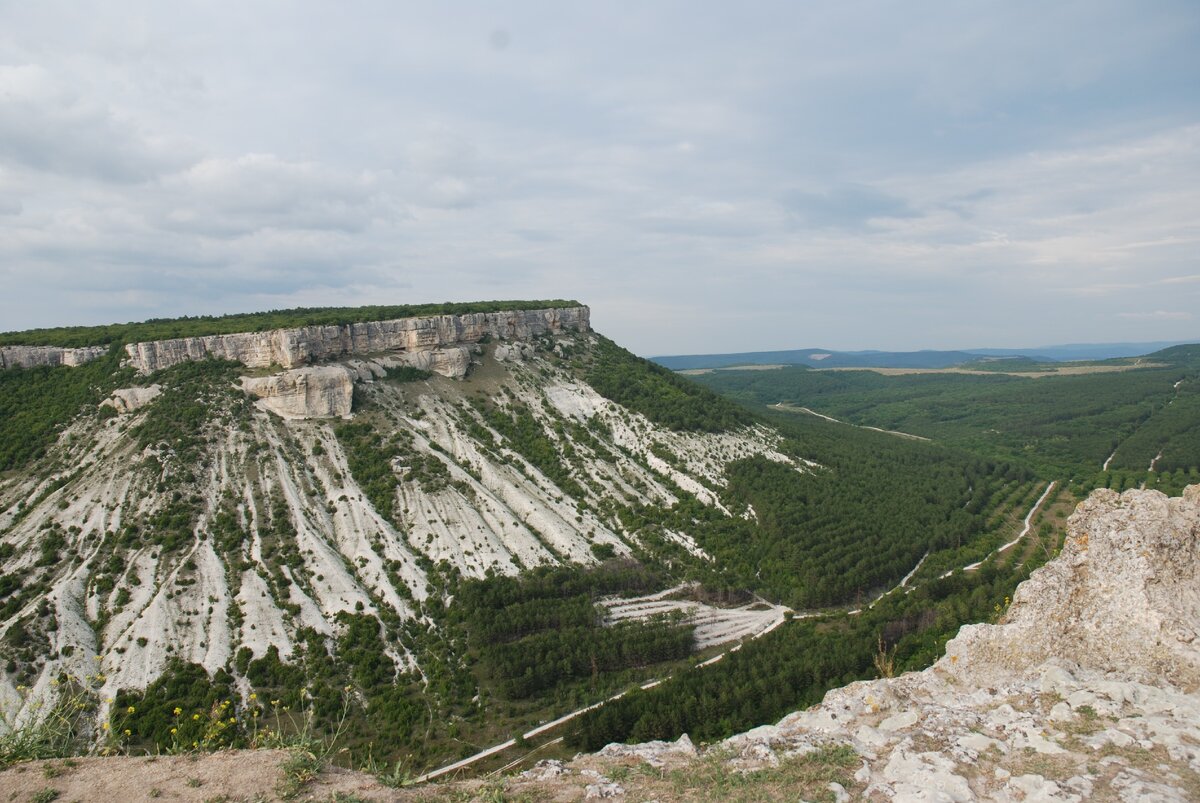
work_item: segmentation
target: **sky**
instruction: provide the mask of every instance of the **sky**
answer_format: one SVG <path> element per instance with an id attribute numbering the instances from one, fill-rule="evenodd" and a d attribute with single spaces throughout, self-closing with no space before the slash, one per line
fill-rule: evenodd
<path id="1" fill-rule="evenodd" d="M 1052 343 L 1200 339 L 1200 2 L 1059 2 L 721 2 L 567 3 L 255 2 L 0 0 L 0 330 L 293 307 L 572 297 L 591 306 L 594 327 L 640 354 L 710 353 L 808 347 L 905 349 L 1033 346 Z"/>

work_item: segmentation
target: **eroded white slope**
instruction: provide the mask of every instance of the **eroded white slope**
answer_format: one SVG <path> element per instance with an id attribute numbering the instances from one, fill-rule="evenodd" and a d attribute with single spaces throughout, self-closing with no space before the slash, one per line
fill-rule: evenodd
<path id="1" fill-rule="evenodd" d="M 140 445 L 136 428 L 168 400 L 169 392 L 111 419 L 85 414 L 67 430 L 38 470 L 0 485 L 0 535 L 13 551 L 0 561 L 0 572 L 20 575 L 34 591 L 0 626 L 0 638 L 14 627 L 26 628 L 43 656 L 0 678 L 0 696 L 12 696 L 18 674 L 43 697 L 55 675 L 102 678 L 103 694 L 149 685 L 174 658 L 215 670 L 229 666 L 243 647 L 256 659 L 274 648 L 286 659 L 294 655 L 302 627 L 336 640 L 343 615 L 373 616 L 392 623 L 417 619 L 432 587 L 427 568 L 444 561 L 467 577 L 514 573 L 543 564 L 567 561 L 584 564 L 649 548 L 641 534 L 626 531 L 614 511 L 621 506 L 672 506 L 686 493 L 731 515 L 720 499 L 728 463 L 756 454 L 806 471 L 810 467 L 779 452 L 777 434 L 763 427 L 719 434 L 673 432 L 600 396 L 550 351 L 520 344 L 508 347 L 503 363 L 486 348 L 466 379 L 396 383 L 363 373 L 359 388 L 370 404 L 357 416 L 406 449 L 392 467 L 397 485 L 393 519 L 383 516 L 356 481 L 335 421 L 285 420 L 243 404 L 233 387 L 207 397 L 212 410 L 200 459 L 185 465 L 171 442 Z M 532 416 L 575 485 L 561 488 L 490 424 L 486 410 Z M 705 644 L 754 632 L 772 621 L 773 611 L 723 612 L 687 605 Z M 660 534 L 697 559 L 711 560 L 687 531 Z M 404 463 L 415 459 L 440 464 L 442 477 L 435 484 Z M 415 664 L 403 645 L 390 642 L 381 646 L 402 670 Z M 181 515 L 189 522 L 167 539 L 161 523 Z M 42 551 L 51 537 L 62 539 L 55 550 Z"/>

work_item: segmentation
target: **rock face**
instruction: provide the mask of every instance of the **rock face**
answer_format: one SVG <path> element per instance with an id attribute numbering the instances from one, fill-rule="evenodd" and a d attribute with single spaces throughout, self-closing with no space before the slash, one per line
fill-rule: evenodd
<path id="1" fill-rule="evenodd" d="M 0 346 L 0 368 L 55 366 L 65 366 L 74 367 L 94 360 L 108 353 L 109 346 L 97 346 L 78 348 L 67 348 L 52 346 Z"/>
<path id="2" fill-rule="evenodd" d="M 1034 574 L 1016 590 L 1005 626 L 969 625 L 948 646 L 946 663 L 956 674 L 983 682 L 997 674 L 1024 670 L 1056 657 L 1086 668 L 1115 672 L 1149 684 L 1161 679 L 1190 691 L 1200 690 L 1200 486 L 1190 486 L 1181 498 L 1168 498 L 1157 492 L 1128 492 L 1122 495 L 1106 489 L 1096 491 L 1079 506 L 1069 522 L 1071 535 L 1058 558 Z"/>
<path id="3" fill-rule="evenodd" d="M 126 345 L 130 364 L 140 372 L 149 373 L 187 361 L 212 357 L 239 361 L 251 368 L 277 365 L 287 368 L 348 355 L 366 355 L 383 352 L 419 352 L 442 347 L 476 343 L 488 336 L 503 339 L 527 339 L 568 330 L 590 331 L 590 312 L 586 306 L 568 308 L 419 317 L 335 326 L 314 326 L 257 333 L 246 333 L 184 338 Z"/>
<path id="4" fill-rule="evenodd" d="M 151 402 L 161 394 L 162 387 L 156 384 L 145 387 L 135 387 L 115 390 L 109 399 L 102 401 L 99 406 L 112 406 L 118 413 L 129 413 L 137 410 Z"/>
<path id="5" fill-rule="evenodd" d="M 340 365 L 330 365 L 295 369 L 264 377 L 242 377 L 243 390 L 259 399 L 260 406 L 286 419 L 347 417 L 351 414 L 354 374 L 350 368 Z"/>

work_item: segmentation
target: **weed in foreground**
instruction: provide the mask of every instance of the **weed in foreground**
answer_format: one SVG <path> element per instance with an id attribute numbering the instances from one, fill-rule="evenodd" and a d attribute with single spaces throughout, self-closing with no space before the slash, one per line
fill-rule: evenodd
<path id="1" fill-rule="evenodd" d="M 728 756 L 715 753 L 687 767 L 668 774 L 666 780 L 671 789 L 662 789 L 662 795 L 679 799 L 713 801 L 771 801 L 801 797 L 807 800 L 833 800 L 828 783 L 836 782 L 849 789 L 854 786 L 851 771 L 859 766 L 860 760 L 850 745 L 827 745 L 805 755 L 783 760 L 777 767 L 767 767 L 756 771 L 740 772 L 728 765 Z M 646 791 L 658 792 L 652 781 Z"/>
<path id="2" fill-rule="evenodd" d="M 27 700 L 23 697 L 11 711 L 0 708 L 0 769 L 22 761 L 65 757 L 85 751 L 90 731 L 88 721 L 96 706 L 96 695 L 89 687 L 72 685 L 62 694 L 57 697 L 43 710 L 39 710 L 39 703 L 33 702 L 25 712 Z M 23 693 L 25 689 L 18 686 L 18 692 Z"/>
<path id="3" fill-rule="evenodd" d="M 289 757 L 280 765 L 282 775 L 275 792 L 282 798 L 289 799 L 299 794 L 301 790 L 315 779 L 328 763 L 344 730 L 345 721 L 351 705 L 350 690 L 348 686 L 344 691 L 342 712 L 333 735 L 318 739 L 314 734 L 312 709 L 304 710 L 301 720 L 289 734 L 278 728 L 265 737 L 261 746 L 288 749 Z"/>

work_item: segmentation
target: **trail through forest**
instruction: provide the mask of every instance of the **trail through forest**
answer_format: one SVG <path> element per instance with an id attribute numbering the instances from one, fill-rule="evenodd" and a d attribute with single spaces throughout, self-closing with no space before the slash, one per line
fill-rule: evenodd
<path id="1" fill-rule="evenodd" d="M 455 772 L 517 745 L 519 739 L 513 738 L 415 778 L 415 783 L 424 783 Z M 600 701 L 568 713 L 556 719 L 538 726 L 522 734 L 521 741 L 527 741 L 585 714 L 626 696 L 627 690 Z M 786 617 L 781 616 L 769 621 L 767 626 L 712 657 L 696 665 L 693 669 L 699 669 L 719 662 L 727 655 L 740 650 L 747 641 L 759 638 L 771 632 L 786 621 Z M 1018 543 L 1031 530 L 1033 517 L 1057 485 L 1057 481 L 1051 481 L 1026 515 L 1021 532 L 1012 540 L 990 553 L 988 557 L 1000 553 Z M 906 586 L 928 556 L 927 552 L 908 574 L 894 587 L 877 597 L 871 606 L 888 595 Z M 673 675 L 649 681 L 639 686 L 641 690 L 651 689 L 670 679 Z M 677 586 L 641 599 L 663 598 L 685 587 Z M 982 560 L 963 567 L 963 571 L 973 571 L 983 564 Z M 861 614 L 862 609 L 846 610 L 847 615 Z M 517 766 L 527 755 L 510 763 L 507 767 Z M 952 570 L 940 576 L 945 577 L 957 570 Z M 805 410 L 824 419 L 828 417 Z M 539 750 L 547 745 L 540 745 L 532 750 Z"/>

